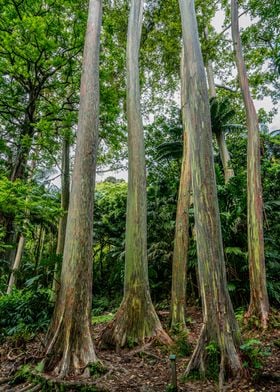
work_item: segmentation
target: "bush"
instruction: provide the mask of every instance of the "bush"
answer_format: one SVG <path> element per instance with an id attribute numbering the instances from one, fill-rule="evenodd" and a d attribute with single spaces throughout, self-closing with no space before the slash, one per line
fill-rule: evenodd
<path id="1" fill-rule="evenodd" d="M 0 297 L 0 341 L 7 336 L 11 336 L 17 338 L 25 338 L 32 337 L 35 333 L 47 330 L 53 308 L 53 306 L 50 300 L 50 291 L 41 289 L 35 292 L 33 291 L 27 291 L 14 290 L 11 294 Z"/>

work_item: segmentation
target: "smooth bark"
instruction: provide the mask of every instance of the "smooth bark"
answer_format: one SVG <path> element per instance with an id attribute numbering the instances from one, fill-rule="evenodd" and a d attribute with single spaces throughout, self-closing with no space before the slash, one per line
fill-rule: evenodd
<path id="1" fill-rule="evenodd" d="M 21 262 L 22 256 L 24 250 L 25 238 L 23 235 L 21 235 L 19 240 L 17 248 L 16 255 L 13 266 L 12 271 L 10 275 L 7 291 L 7 294 L 10 294 L 15 284 L 16 273 L 18 270 Z"/>
<path id="2" fill-rule="evenodd" d="M 242 368 L 238 350 L 240 343 L 240 335 L 227 288 L 227 284 L 218 203 L 212 146 L 211 121 L 206 79 L 198 35 L 198 31 L 193 0 L 179 0 L 182 22 L 184 47 L 186 58 L 185 80 L 188 99 L 186 103 L 186 120 L 187 128 L 190 138 L 191 154 L 192 184 L 194 196 L 195 220 L 197 235 L 197 243 L 198 265 L 203 316 L 203 327 L 195 350 L 187 367 L 187 373 L 193 370 L 197 370 L 204 374 L 207 369 L 208 352 L 206 347 L 210 342 L 216 344 L 220 359 L 220 370 L 219 377 L 221 386 L 226 375 L 238 375 Z"/>
<path id="3" fill-rule="evenodd" d="M 127 107 L 128 129 L 128 159 L 129 163 L 126 232 L 125 261 L 124 298 L 114 319 L 105 330 L 102 337 L 102 344 L 119 347 L 141 343 L 147 338 L 156 337 L 165 342 L 170 342 L 168 335 L 164 332 L 151 300 L 148 279 L 147 244 L 147 227 L 146 182 L 144 136 L 140 103 L 139 60 L 139 52 L 141 36 L 143 13 L 143 0 L 131 0 L 128 29 L 127 48 Z"/>
<path id="4" fill-rule="evenodd" d="M 70 193 L 70 144 L 68 135 L 65 135 L 63 139 L 62 148 L 62 156 L 61 189 L 61 207 L 63 211 L 63 214 L 60 218 L 59 222 L 57 243 L 56 252 L 57 255 L 63 255 L 64 246 L 65 242 L 66 228 L 68 212 Z M 60 274 L 59 269 L 57 263 L 56 264 L 54 274 L 52 289 L 53 289 L 53 300 L 55 300 L 60 286 Z"/>
<path id="5" fill-rule="evenodd" d="M 217 142 L 222 163 L 224 172 L 225 184 L 234 176 L 234 172 L 230 164 L 230 156 L 226 142 L 225 137 L 225 133 L 222 131 L 218 132 L 218 133 L 213 130 L 215 134 Z M 205 66 L 206 70 L 209 89 L 209 98 L 216 98 L 217 94 L 216 91 L 216 87 L 214 79 L 214 75 L 212 61 L 207 58 L 205 62 Z M 208 38 L 208 30 L 206 27 L 205 31 L 205 35 L 206 41 Z"/>
<path id="6" fill-rule="evenodd" d="M 80 103 L 76 149 L 66 233 L 61 276 L 61 285 L 58 295 L 53 316 L 47 337 L 45 364 L 45 370 L 53 373 L 61 378 L 72 375 L 89 376 L 89 365 L 97 360 L 94 349 L 91 333 L 92 278 L 92 245 L 93 223 L 93 193 L 95 181 L 96 159 L 98 140 L 99 108 L 99 58 L 102 5 L 102 0 L 89 0 L 89 6 L 87 28 L 84 49 L 80 96 Z"/>
<path id="7" fill-rule="evenodd" d="M 189 137 L 186 125 L 186 99 L 187 101 L 184 73 L 185 62 L 184 57 L 184 50 L 182 50 L 181 59 L 181 101 L 183 128 L 183 155 L 181 169 L 180 181 L 177 205 L 176 220 L 174 244 L 172 267 L 172 280 L 171 303 L 171 328 L 182 330 L 186 328 L 185 318 L 186 296 L 186 282 L 187 264 L 189 233 L 189 213 L 191 193 L 191 166 Z"/>
<path id="8" fill-rule="evenodd" d="M 250 287 L 250 305 L 244 319 L 256 318 L 264 329 L 267 327 L 269 314 L 269 303 L 267 291 L 266 278 L 264 248 L 263 225 L 263 206 L 261 176 L 260 151 L 260 142 L 258 118 L 256 111 L 250 92 L 248 78 L 242 50 L 241 38 L 240 37 L 238 15 L 238 2 L 235 0 L 231 0 L 231 14 L 232 34 L 234 49 L 235 59 L 238 71 L 239 82 L 245 107 L 248 132 L 247 159 L 247 210 L 248 244 L 249 271 Z"/>

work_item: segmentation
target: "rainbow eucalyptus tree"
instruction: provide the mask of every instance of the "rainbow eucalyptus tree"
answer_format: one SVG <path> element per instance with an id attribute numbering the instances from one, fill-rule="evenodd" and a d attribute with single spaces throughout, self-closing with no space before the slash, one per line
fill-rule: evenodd
<path id="1" fill-rule="evenodd" d="M 186 95 L 186 88 L 184 74 L 185 62 L 184 55 L 184 51 L 182 48 L 181 61 L 181 101 L 183 128 L 183 155 L 181 167 L 181 172 L 177 206 L 174 245 L 172 267 L 172 280 L 171 303 L 171 327 L 178 329 L 186 329 L 185 318 L 186 294 L 186 281 L 187 261 L 189 234 L 189 213 L 191 189 L 191 167 L 189 137 L 186 122 L 186 102 L 188 98 Z"/>
<path id="2" fill-rule="evenodd" d="M 89 375 L 88 365 L 96 360 L 91 331 L 92 276 L 92 242 L 93 220 L 93 193 L 95 181 L 96 158 L 98 141 L 99 97 L 99 59 L 100 37 L 102 10 L 102 0 L 90 0 L 89 3 L 87 27 L 85 40 L 80 95 L 80 103 L 78 124 L 77 141 L 67 224 L 61 276 L 61 284 L 47 338 L 45 364 L 45 370 L 51 372 L 62 378 L 71 374 L 80 375 Z"/>
<path id="3" fill-rule="evenodd" d="M 140 102 L 139 63 L 139 52 L 141 36 L 144 0 L 132 0 L 129 17 L 127 43 L 127 108 L 128 130 L 128 158 L 129 164 L 128 185 L 126 231 L 124 297 L 114 319 L 105 330 L 102 337 L 102 344 L 119 347 L 143 342 L 145 338 L 155 337 L 164 342 L 170 343 L 170 339 L 162 327 L 151 300 L 148 278 L 147 245 L 147 226 L 146 183 L 144 138 Z"/>
<path id="4" fill-rule="evenodd" d="M 187 368 L 187 373 L 193 370 L 197 370 L 204 374 L 207 370 L 209 357 L 207 348 L 210 343 L 215 345 L 220 358 L 220 368 L 219 379 L 221 386 L 226 375 L 238 375 L 242 369 L 242 363 L 239 355 L 240 335 L 227 287 L 227 283 L 220 222 L 212 147 L 211 121 L 206 78 L 198 35 L 198 30 L 193 0 L 179 0 L 181 15 L 184 47 L 186 59 L 185 77 L 186 93 L 188 99 L 186 103 L 186 124 L 190 139 L 192 178 L 192 185 L 193 189 L 197 238 L 198 266 L 203 316 L 203 325 L 198 342 Z"/>
<path id="5" fill-rule="evenodd" d="M 213 133 L 215 133 L 216 138 L 222 163 L 224 172 L 225 184 L 234 176 L 234 172 L 230 164 L 230 156 L 226 142 L 225 137 L 225 132 L 221 129 L 213 129 Z M 209 97 L 213 99 L 217 97 L 216 87 L 215 85 L 213 67 L 211 59 L 206 58 L 205 65 L 208 82 L 209 90 Z M 206 42 L 208 39 L 208 30 L 206 27 L 205 32 L 205 36 Z"/>
<path id="6" fill-rule="evenodd" d="M 239 29 L 238 14 L 238 4 L 237 0 L 231 0 L 231 18 L 232 34 L 235 57 L 238 73 L 239 82 L 245 107 L 248 132 L 247 157 L 247 219 L 248 241 L 249 274 L 250 284 L 250 301 L 249 308 L 245 316 L 247 320 L 253 317 L 258 319 L 262 328 L 267 328 L 269 313 L 269 303 L 267 291 L 264 249 L 263 224 L 263 207 L 261 177 L 260 152 L 260 142 L 258 118 L 254 104 L 250 92 L 247 73 L 242 51 L 242 47 Z"/>

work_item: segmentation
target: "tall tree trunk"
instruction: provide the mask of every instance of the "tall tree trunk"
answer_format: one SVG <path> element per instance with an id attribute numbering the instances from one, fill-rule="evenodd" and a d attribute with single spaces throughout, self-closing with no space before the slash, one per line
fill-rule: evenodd
<path id="1" fill-rule="evenodd" d="M 21 234 L 17 248 L 17 250 L 15 259 L 11 274 L 10 275 L 7 291 L 7 294 L 10 294 L 15 284 L 16 273 L 20 265 L 21 260 L 24 249 L 25 239 L 26 238 L 22 235 Z"/>
<path id="2" fill-rule="evenodd" d="M 226 374 L 238 374 L 243 367 L 237 350 L 240 344 L 240 336 L 232 305 L 227 288 L 227 284 L 218 204 L 212 145 L 211 121 L 206 79 L 201 51 L 199 42 L 197 25 L 194 4 L 194 0 L 179 0 L 182 23 L 184 48 L 186 59 L 185 77 L 187 102 L 186 103 L 186 121 L 190 139 L 191 153 L 192 183 L 194 196 L 195 220 L 197 235 L 197 243 L 198 265 L 202 303 L 203 319 L 203 325 L 198 342 L 187 368 L 187 373 L 193 370 L 198 370 L 202 373 L 206 373 L 208 356 L 207 346 L 210 342 L 216 344 L 220 357 L 220 384 L 222 384 Z"/>
<path id="3" fill-rule="evenodd" d="M 172 281 L 171 304 L 171 327 L 181 330 L 186 328 L 185 319 L 186 293 L 186 279 L 187 263 L 189 232 L 189 213 L 191 190 L 191 166 L 189 138 L 186 122 L 186 99 L 187 101 L 184 73 L 185 62 L 184 57 L 184 50 L 182 50 L 181 59 L 181 105 L 182 109 L 183 133 L 183 155 L 181 167 L 181 172 L 179 190 L 177 205 L 176 221 L 174 245 L 172 268 Z"/>
<path id="4" fill-rule="evenodd" d="M 98 141 L 99 107 L 99 57 L 102 5 L 102 0 L 89 0 L 89 6 L 87 27 L 84 50 L 80 95 L 80 103 L 76 149 L 66 233 L 61 276 L 61 284 L 47 338 L 45 365 L 45 370 L 50 371 L 62 378 L 71 374 L 89 376 L 89 364 L 97 360 L 94 349 L 91 333 L 92 279 L 93 194 L 95 182 L 96 160 Z"/>
<path id="5" fill-rule="evenodd" d="M 35 254 L 35 264 L 34 273 L 35 277 L 38 273 L 38 270 L 41 258 L 42 258 L 42 254 L 44 245 L 45 237 L 45 230 L 43 226 L 41 224 L 39 227 L 39 231 L 37 248 Z"/>
<path id="6" fill-rule="evenodd" d="M 147 231 L 146 182 L 144 138 L 140 102 L 139 61 L 138 60 L 141 36 L 143 12 L 143 0 L 132 0 L 129 17 L 127 47 L 127 106 L 128 128 L 128 159 L 129 163 L 128 186 L 126 232 L 125 263 L 124 296 L 119 309 L 114 319 L 103 333 L 102 343 L 119 347 L 143 342 L 145 338 L 156 337 L 169 343 L 169 338 L 163 330 L 152 303 L 149 290 L 147 252 Z"/>
<path id="7" fill-rule="evenodd" d="M 258 118 L 250 92 L 246 68 L 243 56 L 239 29 L 238 12 L 238 4 L 237 0 L 231 0 L 232 35 L 236 64 L 237 65 L 239 81 L 245 107 L 248 132 L 247 161 L 247 215 L 248 237 L 249 279 L 250 277 L 250 304 L 245 319 L 255 317 L 259 320 L 262 327 L 266 329 L 269 315 L 269 303 L 267 291 L 266 278 L 264 249 L 263 226 L 263 207 L 261 177 L 260 152 L 260 142 Z"/>
<path id="8" fill-rule="evenodd" d="M 58 255 L 62 255 L 64 249 L 66 229 L 68 210 L 69 205 L 70 189 L 70 147 L 69 136 L 65 135 L 63 139 L 62 150 L 62 162 L 61 185 L 61 207 L 63 211 L 63 215 L 60 217 L 58 231 L 58 235 L 56 253 Z M 52 289 L 53 287 L 53 300 L 55 300 L 60 286 L 59 277 L 60 279 L 60 272 L 58 266 L 56 262 L 54 275 Z"/>
<path id="9" fill-rule="evenodd" d="M 218 145 L 220 155 L 223 167 L 224 173 L 225 183 L 229 182 L 230 178 L 234 177 L 234 172 L 230 165 L 230 156 L 225 139 L 225 135 L 223 131 L 217 133 L 213 130 L 215 134 Z M 205 62 L 205 65 L 207 76 L 209 88 L 209 94 L 210 98 L 216 98 L 217 95 L 216 90 L 212 61 L 207 58 Z M 208 30 L 206 27 L 205 32 L 205 37 L 208 41 Z"/>

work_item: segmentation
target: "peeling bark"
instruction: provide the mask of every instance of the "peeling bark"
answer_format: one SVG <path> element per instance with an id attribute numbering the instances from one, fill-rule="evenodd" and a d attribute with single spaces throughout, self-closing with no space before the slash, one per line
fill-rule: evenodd
<path id="1" fill-rule="evenodd" d="M 181 61 L 181 101 L 183 125 L 184 132 L 183 135 L 184 140 L 183 145 L 183 155 L 181 167 L 181 173 L 177 205 L 175 235 L 173 255 L 172 268 L 172 280 L 171 303 L 171 327 L 178 329 L 186 329 L 185 317 L 186 297 L 186 284 L 187 262 L 188 251 L 189 231 L 189 214 L 191 191 L 191 169 L 189 137 L 186 126 L 186 89 L 184 75 L 184 69 L 185 64 L 184 55 L 184 50 L 182 50 Z"/>
<path id="2" fill-rule="evenodd" d="M 78 126 L 77 141 L 67 224 L 61 276 L 61 285 L 57 299 L 53 316 L 47 337 L 46 352 L 44 363 L 46 371 L 51 372 L 61 378 L 73 375 L 89 376 L 89 364 L 97 360 L 94 349 L 91 333 L 92 278 L 92 245 L 93 223 L 93 193 L 95 182 L 96 160 L 98 141 L 99 107 L 99 57 L 102 4 L 102 0 L 90 0 L 86 36 L 85 41 L 80 94 L 80 104 Z"/>
<path id="3" fill-rule="evenodd" d="M 199 340 L 187 368 L 187 373 L 193 370 L 197 370 L 204 374 L 207 370 L 208 360 L 207 344 L 214 342 L 217 346 L 220 358 L 219 372 L 220 386 L 224 381 L 224 377 L 232 375 L 237 376 L 242 371 L 242 363 L 239 356 L 240 334 L 227 288 L 226 274 L 219 213 L 212 145 L 211 121 L 206 79 L 201 51 L 199 43 L 197 24 L 193 0 L 179 0 L 182 22 L 184 47 L 186 56 L 186 64 L 185 75 L 187 95 L 188 99 L 186 103 L 187 118 L 187 128 L 190 138 L 192 178 L 192 183 L 194 196 L 195 218 L 197 237 L 198 266 L 203 316 L 203 326 Z"/>
<path id="4" fill-rule="evenodd" d="M 127 209 L 126 232 L 125 261 L 124 298 L 114 319 L 105 330 L 100 344 L 120 347 L 143 343 L 146 338 L 157 338 L 167 344 L 171 340 L 163 330 L 151 300 L 148 279 L 147 242 L 147 229 L 146 182 L 144 137 L 140 101 L 139 65 L 139 52 L 141 36 L 143 13 L 143 0 L 132 0 L 129 17 L 127 47 L 127 107 L 128 129 L 128 159 L 129 163 Z"/>
<path id="5" fill-rule="evenodd" d="M 249 278 L 250 280 L 250 301 L 249 308 L 245 316 L 245 321 L 255 317 L 259 322 L 262 328 L 267 328 L 269 315 L 269 301 L 267 292 L 264 249 L 263 224 L 263 206 L 261 176 L 260 151 L 260 142 L 258 118 L 256 111 L 250 92 L 247 73 L 242 51 L 242 47 L 239 29 L 238 14 L 238 1 L 232 0 L 231 5 L 232 33 L 235 57 L 238 72 L 239 82 L 246 111 L 246 116 L 248 132 L 247 159 L 247 215 L 248 237 Z"/>

